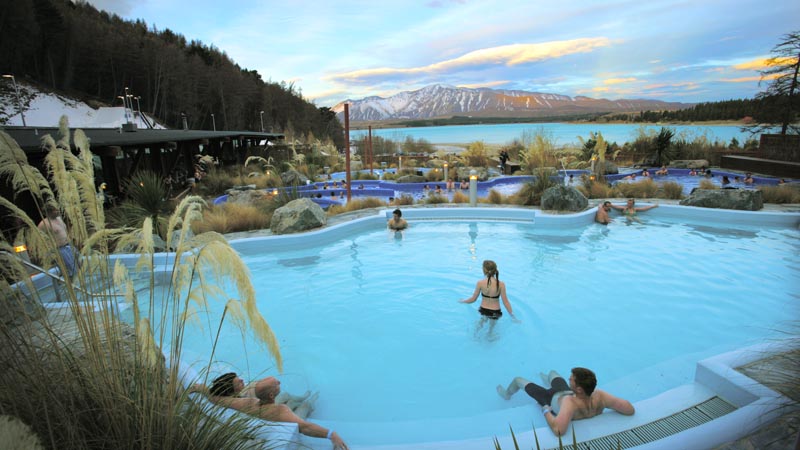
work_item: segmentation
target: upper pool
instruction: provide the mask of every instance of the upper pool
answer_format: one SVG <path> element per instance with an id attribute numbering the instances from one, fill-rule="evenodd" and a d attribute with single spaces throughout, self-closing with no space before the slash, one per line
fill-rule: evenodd
<path id="1" fill-rule="evenodd" d="M 520 394 L 508 402 L 496 395 L 495 386 L 520 375 L 536 380 L 539 372 L 556 369 L 564 373 L 577 364 L 595 369 L 602 387 L 636 403 L 693 380 L 695 363 L 702 358 L 774 337 L 788 326 L 784 321 L 800 313 L 796 291 L 800 275 L 800 244 L 796 217 L 777 221 L 794 227 L 777 226 L 769 214 L 742 213 L 664 206 L 643 214 L 645 225 L 627 225 L 621 220 L 606 226 L 590 224 L 591 212 L 564 218 L 544 218 L 531 210 L 467 208 L 445 212 L 452 219 L 432 217 L 443 209 L 406 211 L 412 227 L 401 236 L 385 231 L 383 215 L 304 235 L 233 241 L 250 269 L 261 310 L 279 338 L 284 359 L 283 388 L 290 392 L 320 390 L 320 397 L 311 419 L 336 430 L 352 445 L 404 444 L 507 434 L 509 423 L 518 431 L 546 425 L 530 399 Z M 493 329 L 480 325 L 477 307 L 456 302 L 472 293 L 483 259 L 496 260 L 520 324 L 503 317 Z M 249 379 L 276 374 L 268 356 L 232 327 L 223 331 L 214 371 L 234 369 Z M 185 359 L 202 362 L 212 348 L 208 332 L 193 331 L 186 339 Z M 220 315 L 222 302 L 218 302 L 211 315 Z"/>

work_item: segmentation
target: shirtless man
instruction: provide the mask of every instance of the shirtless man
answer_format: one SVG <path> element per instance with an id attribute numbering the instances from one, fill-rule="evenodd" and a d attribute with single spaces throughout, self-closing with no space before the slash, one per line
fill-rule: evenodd
<path id="1" fill-rule="evenodd" d="M 598 206 L 595 217 L 595 222 L 606 225 L 610 223 L 612 220 L 608 214 L 612 208 L 611 202 L 605 201 Z"/>
<path id="2" fill-rule="evenodd" d="M 72 277 L 75 272 L 77 264 L 76 258 L 68 237 L 66 225 L 60 216 L 58 209 L 55 205 L 49 204 L 45 207 L 46 216 L 38 225 L 38 229 L 52 238 L 55 242 L 64 264 L 68 275 Z"/>
<path id="3" fill-rule="evenodd" d="M 393 217 L 388 221 L 387 225 L 389 230 L 396 231 L 400 231 L 405 229 L 409 226 L 406 220 L 402 218 L 402 211 L 398 208 L 393 211 Z"/>
<path id="4" fill-rule="evenodd" d="M 260 418 L 271 421 L 297 423 L 299 432 L 307 436 L 319 438 L 328 438 L 333 444 L 334 450 L 348 450 L 348 446 L 335 431 L 307 421 L 299 416 L 286 404 L 275 403 L 280 393 L 280 381 L 273 377 L 268 377 L 256 382 L 254 390 L 255 397 L 235 397 L 223 395 L 215 395 L 213 388 L 209 398 L 212 402 L 218 405 L 235 409 Z M 234 383 L 242 391 L 244 382 L 236 376 Z M 192 390 L 202 391 L 196 387 Z"/>
<path id="5" fill-rule="evenodd" d="M 502 385 L 497 385 L 497 391 L 500 396 L 507 400 L 519 390 L 523 389 L 542 406 L 542 412 L 551 430 L 558 436 L 563 436 L 572 420 L 579 420 L 593 417 L 602 413 L 606 407 L 625 415 L 633 415 L 636 411 L 629 401 L 616 397 L 604 391 L 595 388 L 597 383 L 596 376 L 590 369 L 576 367 L 571 370 L 568 386 L 565 380 L 552 370 L 547 377 L 542 375 L 543 380 L 548 380 L 550 388 L 546 389 L 531 382 L 521 377 L 515 377 L 505 390 Z"/>

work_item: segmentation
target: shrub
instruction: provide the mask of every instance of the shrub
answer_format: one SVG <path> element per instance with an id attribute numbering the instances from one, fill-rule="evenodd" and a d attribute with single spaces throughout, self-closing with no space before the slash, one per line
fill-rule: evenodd
<path id="1" fill-rule="evenodd" d="M 784 184 L 785 185 L 773 186 L 763 186 L 758 188 L 762 193 L 762 198 L 765 203 L 781 204 L 792 203 L 800 203 L 800 188 Z"/>
<path id="2" fill-rule="evenodd" d="M 668 199 L 683 199 L 683 185 L 679 183 L 671 181 L 666 181 L 661 184 L 661 188 L 663 195 L 662 197 Z"/>
<path id="3" fill-rule="evenodd" d="M 397 175 L 393 172 L 383 172 L 382 178 L 384 179 L 382 180 L 392 181 L 396 179 L 397 177 Z"/>
<path id="4" fill-rule="evenodd" d="M 425 180 L 431 182 L 440 182 L 442 181 L 443 173 L 441 170 L 437 169 L 431 169 L 425 173 Z"/>
<path id="5" fill-rule="evenodd" d="M 215 196 L 224 194 L 226 190 L 234 186 L 243 184 L 241 178 L 238 174 L 233 174 L 226 170 L 217 168 L 212 166 L 201 180 L 197 181 L 197 188 L 199 193 L 206 196 Z"/>
<path id="6" fill-rule="evenodd" d="M 616 189 L 604 182 L 593 180 L 588 180 L 582 184 L 577 186 L 577 189 L 588 198 L 596 199 L 597 198 L 611 198 L 616 197 L 615 193 Z"/>

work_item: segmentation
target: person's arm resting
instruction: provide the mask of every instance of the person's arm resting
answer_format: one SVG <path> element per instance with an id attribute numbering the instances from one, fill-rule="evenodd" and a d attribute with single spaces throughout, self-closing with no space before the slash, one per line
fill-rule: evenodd
<path id="1" fill-rule="evenodd" d="M 605 407 L 612 409 L 621 414 L 626 415 L 632 415 L 635 413 L 635 409 L 632 404 L 628 401 L 624 399 L 616 397 L 604 391 L 603 390 L 604 402 Z"/>

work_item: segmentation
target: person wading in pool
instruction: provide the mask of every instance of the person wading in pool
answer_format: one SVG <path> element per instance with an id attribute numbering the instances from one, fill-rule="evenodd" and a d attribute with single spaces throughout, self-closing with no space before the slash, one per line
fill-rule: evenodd
<path id="1" fill-rule="evenodd" d="M 233 373 L 227 373 L 214 380 L 212 386 L 207 392 L 211 401 L 218 405 L 238 410 L 269 421 L 297 423 L 299 432 L 307 436 L 319 438 L 328 438 L 333 444 L 333 449 L 348 450 L 348 446 L 335 431 L 307 421 L 299 414 L 307 415 L 311 408 L 311 404 L 316 398 L 316 393 L 302 402 L 307 405 L 294 411 L 288 405 L 292 400 L 292 396 L 288 396 L 285 403 L 280 403 L 280 381 L 273 377 L 268 377 L 256 382 L 251 396 L 233 397 L 239 393 L 248 393 L 244 388 L 244 382 Z M 201 385 L 194 385 L 190 391 L 206 393 L 205 387 Z"/>
<path id="2" fill-rule="evenodd" d="M 404 230 L 409 226 L 406 220 L 402 218 L 402 211 L 399 209 L 395 209 L 393 212 L 393 217 L 388 221 L 387 225 L 390 230 L 395 231 L 399 231 Z"/>
<path id="3" fill-rule="evenodd" d="M 601 414 L 607 407 L 625 415 L 633 415 L 636 411 L 629 401 L 616 397 L 604 391 L 596 389 L 597 381 L 595 374 L 589 369 L 576 367 L 571 370 L 569 384 L 553 370 L 549 375 L 541 375 L 545 384 L 549 384 L 550 388 L 546 389 L 521 377 L 517 377 L 512 380 L 508 387 L 504 389 L 502 385 L 497 385 L 497 391 L 500 396 L 507 400 L 521 389 L 537 401 L 550 428 L 558 436 L 563 436 L 572 420 L 579 420 L 593 417 Z"/>
<path id="4" fill-rule="evenodd" d="M 460 300 L 461 303 L 472 303 L 476 301 L 479 294 L 482 298 L 479 313 L 486 318 L 494 320 L 498 319 L 503 315 L 500 306 L 501 297 L 503 305 L 512 318 L 515 318 L 509 301 L 506 292 L 506 287 L 505 283 L 499 280 L 499 273 L 496 263 L 490 260 L 485 260 L 483 263 L 483 272 L 486 278 L 478 281 L 472 296 L 466 299 Z"/>
<path id="5" fill-rule="evenodd" d="M 629 198 L 625 206 L 621 206 L 612 204 L 608 202 L 604 202 L 604 204 L 608 203 L 611 208 L 621 211 L 628 221 L 628 222 L 635 221 L 641 223 L 637 216 L 637 212 L 641 212 L 649 210 L 658 207 L 658 203 L 644 207 L 635 207 L 635 199 Z"/>
<path id="6" fill-rule="evenodd" d="M 598 206 L 595 217 L 595 222 L 606 225 L 612 221 L 608 213 L 611 211 L 612 207 L 611 202 L 605 201 Z"/>

